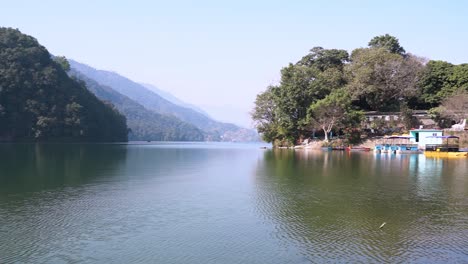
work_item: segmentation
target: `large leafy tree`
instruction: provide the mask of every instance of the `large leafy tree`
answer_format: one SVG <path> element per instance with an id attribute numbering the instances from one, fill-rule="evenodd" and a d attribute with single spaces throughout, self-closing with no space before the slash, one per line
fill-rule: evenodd
<path id="1" fill-rule="evenodd" d="M 322 129 L 325 135 L 325 141 L 328 141 L 328 134 L 333 130 L 348 127 L 353 127 L 359 125 L 362 120 L 363 116 L 362 112 L 354 109 L 352 105 L 351 97 L 345 89 L 337 89 L 329 94 L 328 96 L 314 103 L 309 107 L 308 116 L 308 122 L 315 128 Z"/>
<path id="2" fill-rule="evenodd" d="M 450 63 L 442 61 L 429 61 L 424 69 L 418 84 L 422 92 L 421 100 L 429 106 L 435 107 L 442 103 L 445 98 L 451 97 L 454 93 L 458 93 L 460 91 L 468 91 L 468 64 L 454 65 Z"/>
<path id="3" fill-rule="evenodd" d="M 271 142 L 281 137 L 281 131 L 278 130 L 278 125 L 279 121 L 277 113 L 277 107 L 274 92 L 279 87 L 272 86 L 268 86 L 267 90 L 257 95 L 254 109 L 251 114 L 252 118 L 254 121 L 257 128 L 258 132 L 262 134 L 264 141 Z"/>
<path id="4" fill-rule="evenodd" d="M 441 100 L 446 96 L 446 91 L 451 89 L 450 79 L 455 67 L 453 64 L 447 62 L 441 61 L 434 61 L 430 60 L 426 65 L 422 73 L 421 78 L 418 84 L 422 92 L 421 99 L 428 105 L 433 107 L 440 104 Z"/>
<path id="5" fill-rule="evenodd" d="M 388 34 L 377 36 L 376 36 L 369 41 L 368 46 L 372 48 L 382 48 L 392 53 L 403 55 L 406 53 L 405 49 L 400 45 L 399 40 L 395 37 Z"/>
<path id="6" fill-rule="evenodd" d="M 319 47 L 315 47 L 305 56 L 295 64 L 290 64 L 281 70 L 281 80 L 279 85 L 268 89 L 264 94 L 257 98 L 256 105 L 252 115 L 258 129 L 264 131 L 266 127 L 273 128 L 277 134 L 263 134 L 266 141 L 274 141 L 275 139 L 286 140 L 292 143 L 304 136 L 308 132 L 307 119 L 307 112 L 310 105 L 315 102 L 324 98 L 332 91 L 343 86 L 346 82 L 343 69 L 345 64 L 348 60 L 348 54 L 346 51 L 333 49 L 329 50 Z M 262 106 L 268 96 L 274 109 L 274 122 L 270 121 L 266 123 L 261 114 Z"/>
<path id="7" fill-rule="evenodd" d="M 383 48 L 361 48 L 353 51 L 351 57 L 351 62 L 347 67 L 347 71 L 350 81 L 348 88 L 353 96 L 360 102 L 360 106 L 368 110 L 377 110 L 381 111 L 398 110 L 399 102 L 402 100 L 407 101 L 419 95 L 419 88 L 417 84 L 424 65 L 422 59 L 412 55 L 408 55 L 404 57 L 398 54 L 389 52 Z"/>

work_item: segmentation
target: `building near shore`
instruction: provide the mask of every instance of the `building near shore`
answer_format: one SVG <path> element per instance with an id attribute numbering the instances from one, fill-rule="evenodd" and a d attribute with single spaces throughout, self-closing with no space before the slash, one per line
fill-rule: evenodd
<path id="1" fill-rule="evenodd" d="M 409 132 L 411 137 L 413 138 L 409 139 L 416 144 L 418 144 L 419 149 L 425 149 L 426 144 L 441 144 L 443 143 L 441 138 L 429 138 L 427 137 L 438 136 L 442 136 L 443 134 L 443 130 L 433 129 L 414 129 Z"/>

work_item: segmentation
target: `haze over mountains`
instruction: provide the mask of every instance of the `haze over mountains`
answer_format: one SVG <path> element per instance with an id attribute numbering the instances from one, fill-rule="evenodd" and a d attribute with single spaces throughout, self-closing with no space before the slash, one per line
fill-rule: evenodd
<path id="1" fill-rule="evenodd" d="M 101 85 L 92 79 L 72 68 L 69 74 L 78 79 L 85 82 L 86 88 L 102 101 L 109 102 L 121 113 L 126 116 L 128 126 L 131 130 L 129 134 L 129 139 L 140 141 L 144 140 L 165 141 L 202 141 L 206 138 L 204 132 L 193 125 L 184 122 L 170 116 L 162 115 L 148 109 L 124 95 L 121 94 L 107 86 Z"/>
<path id="2" fill-rule="evenodd" d="M 168 93 L 164 93 L 159 89 L 153 86 L 140 84 L 116 73 L 97 69 L 70 59 L 71 75 L 84 80 L 91 91 L 100 99 L 110 102 L 127 117 L 129 128 L 133 131 L 129 136 L 129 140 L 174 140 L 197 141 L 201 140 L 220 141 L 258 141 L 258 136 L 256 131 L 239 127 L 234 124 L 219 122 L 208 116 L 203 110 L 183 102 Z M 160 128 L 155 130 L 149 127 Z M 164 96 L 158 95 L 158 91 Z"/>
<path id="3" fill-rule="evenodd" d="M 183 107 L 192 109 L 212 119 L 213 119 L 208 113 L 199 107 L 196 106 L 192 104 L 187 103 L 174 96 L 174 95 L 155 86 L 151 84 L 141 83 L 144 87 L 156 93 L 163 98 L 172 103 Z"/>

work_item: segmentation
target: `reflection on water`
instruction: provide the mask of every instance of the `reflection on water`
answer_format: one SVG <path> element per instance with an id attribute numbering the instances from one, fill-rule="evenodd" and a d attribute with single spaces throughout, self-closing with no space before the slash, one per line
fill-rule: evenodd
<path id="1" fill-rule="evenodd" d="M 0 263 L 279 263 L 345 263 L 468 262 L 468 160 L 427 159 L 422 155 L 378 155 L 362 153 L 263 150 L 257 145 L 202 143 L 157 143 L 153 144 L 94 145 L 66 144 L 0 144 Z M 383 222 L 387 223 L 383 229 L 378 228 Z"/>
<path id="2" fill-rule="evenodd" d="M 375 155 L 366 153 L 323 152 L 303 151 L 268 151 L 257 169 L 258 208 L 263 215 L 277 226 L 276 236 L 299 247 L 308 260 L 314 262 L 344 261 L 389 263 L 414 261 L 419 263 L 451 261 L 468 261 L 468 202 L 467 198 L 468 190 L 468 163 L 464 160 L 430 159 L 420 155 Z M 387 223 L 383 229 L 378 228 L 383 222 Z"/>
<path id="3" fill-rule="evenodd" d="M 119 145 L 110 145 L 105 149 L 101 145 L 69 144 L 65 145 L 61 144 L 0 144 L 0 197 L 7 194 L 17 194 L 66 186 L 74 186 L 91 181 L 98 175 L 103 175 L 112 176 L 121 162 L 125 160 L 126 154 L 126 149 Z"/>

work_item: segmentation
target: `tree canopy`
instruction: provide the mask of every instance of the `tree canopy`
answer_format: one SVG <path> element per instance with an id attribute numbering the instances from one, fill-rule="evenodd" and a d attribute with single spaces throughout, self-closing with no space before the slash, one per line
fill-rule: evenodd
<path id="1" fill-rule="evenodd" d="M 358 126 L 362 120 L 363 116 L 362 112 L 355 110 L 352 104 L 350 95 L 346 89 L 342 88 L 333 91 L 323 99 L 317 101 L 309 106 L 308 118 L 307 122 L 313 126 L 311 127 L 322 129 L 325 137 L 325 141 L 328 141 L 328 135 L 333 129 Z"/>
<path id="2" fill-rule="evenodd" d="M 258 130 L 266 141 L 289 145 L 311 136 L 311 131 L 318 129 L 323 130 L 325 136 L 331 131 L 345 130 L 354 127 L 358 129 L 363 118 L 362 111 L 398 111 L 402 112 L 401 127 L 409 128 L 413 126 L 412 113 L 413 109 L 426 109 L 439 106 L 443 102 L 447 105 L 447 99 L 461 91 L 468 91 L 468 64 L 455 65 L 441 61 L 428 61 L 407 52 L 400 44 L 396 37 L 387 34 L 373 37 L 366 48 L 358 48 L 352 51 L 351 56 L 344 50 L 314 47 L 296 63 L 291 63 L 281 70 L 281 79 L 279 84 L 270 86 L 257 96 L 252 115 Z"/>
<path id="3" fill-rule="evenodd" d="M 344 67 L 349 58 L 347 51 L 334 49 L 328 50 L 321 47 L 316 47 L 295 64 L 290 64 L 281 70 L 281 80 L 279 86 L 271 86 L 263 93 L 258 96 L 256 102 L 256 106 L 252 114 L 253 118 L 256 123 L 259 130 L 264 136 L 266 140 L 272 141 L 277 140 L 291 143 L 310 132 L 307 122 L 307 116 L 308 110 L 311 104 L 326 97 L 332 91 L 343 86 L 346 82 L 344 72 Z"/>
<path id="4" fill-rule="evenodd" d="M 404 100 L 408 101 L 412 98 L 419 96 L 419 87 L 417 86 L 423 66 L 423 61 L 415 56 L 411 55 L 404 57 L 398 54 L 390 53 L 383 49 L 364 48 L 353 50 L 351 57 L 351 63 L 347 66 L 347 70 L 349 81 L 349 89 L 354 97 L 365 104 L 360 106 L 368 110 L 391 111 L 398 110 L 398 101 Z"/>
<path id="5" fill-rule="evenodd" d="M 32 37 L 10 28 L 0 28 L 0 141 L 16 141 L 20 140 L 39 141 L 126 141 L 128 132 L 125 117 L 118 113 L 112 105 L 103 103 L 90 93 L 84 85 L 68 77 L 67 72 L 67 61 L 63 57 L 53 60 L 49 52 Z"/>
<path id="6" fill-rule="evenodd" d="M 382 48 L 390 52 L 391 53 L 402 55 L 406 53 L 405 49 L 400 45 L 399 40 L 395 37 L 388 34 L 377 36 L 376 36 L 369 41 L 368 46 L 372 48 Z"/>

